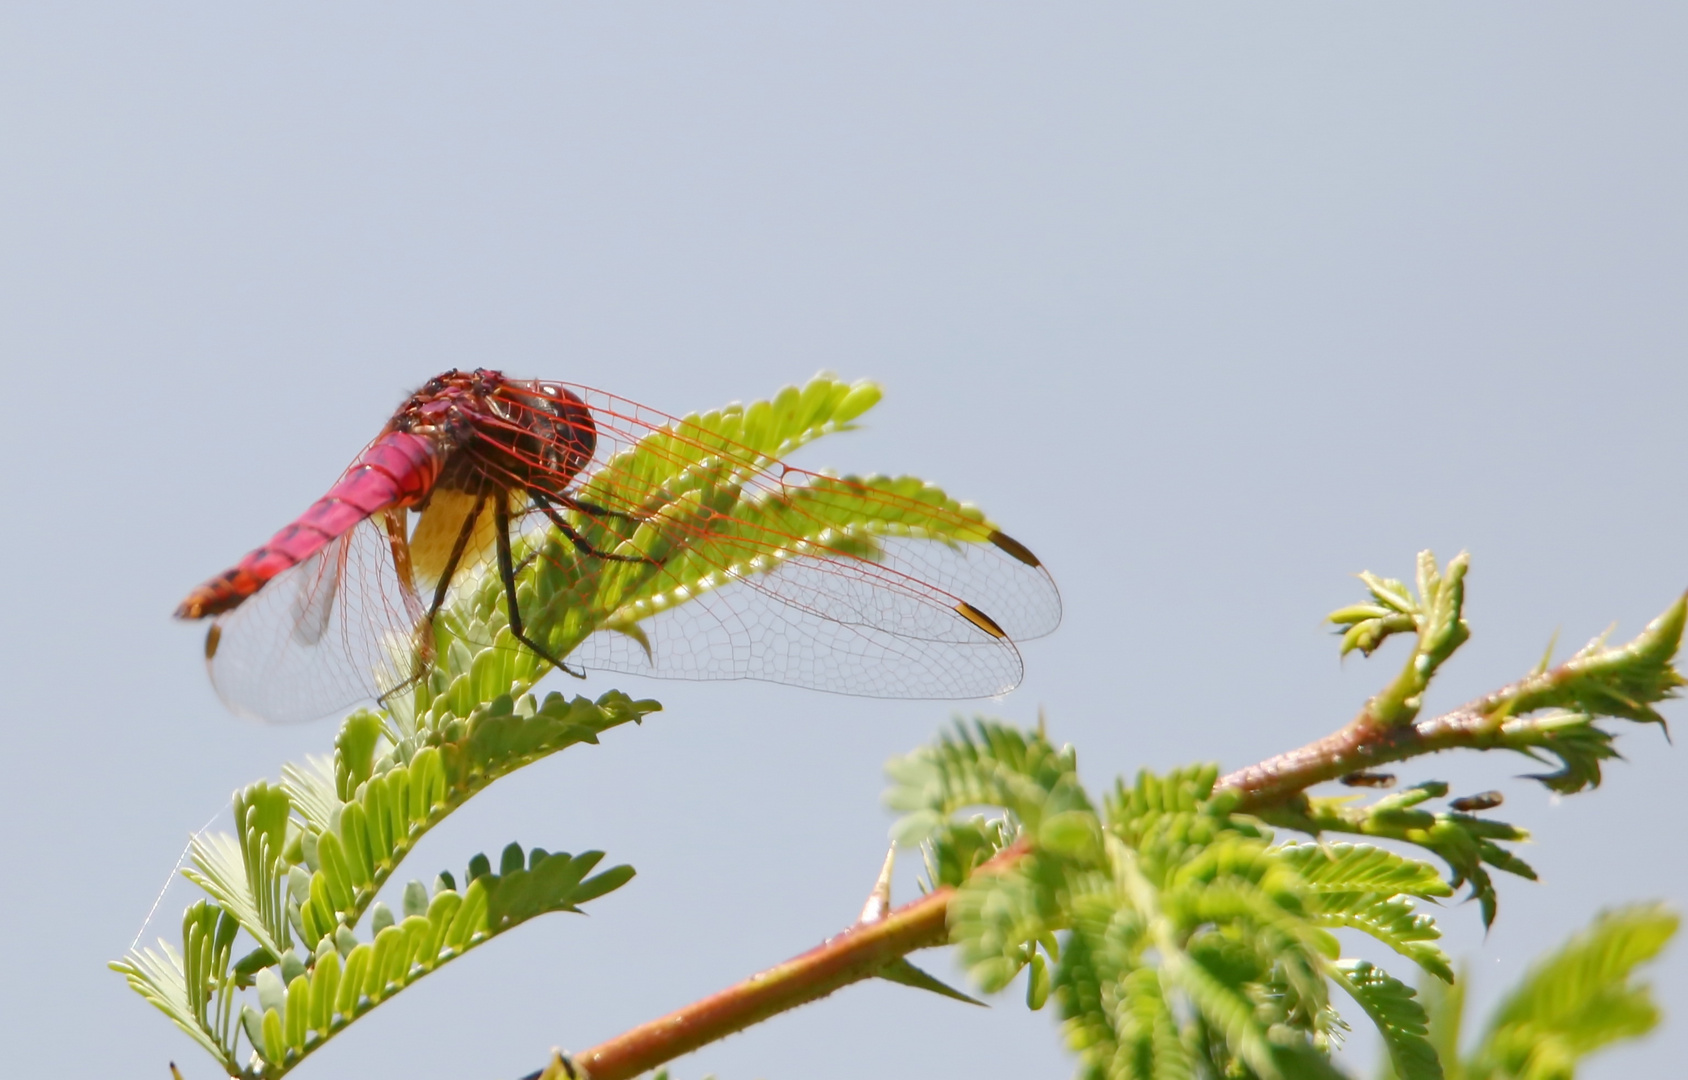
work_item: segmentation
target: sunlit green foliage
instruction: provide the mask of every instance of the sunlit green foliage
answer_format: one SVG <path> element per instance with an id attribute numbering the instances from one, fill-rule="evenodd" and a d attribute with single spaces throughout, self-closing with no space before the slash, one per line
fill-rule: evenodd
<path id="1" fill-rule="evenodd" d="M 1448 795 L 1448 784 L 1431 780 L 1385 796 L 1365 806 L 1356 805 L 1351 795 L 1307 799 L 1301 808 L 1278 810 L 1268 815 L 1272 822 L 1311 833 L 1346 832 L 1418 845 L 1440 856 L 1450 869 L 1452 887 L 1467 886 L 1479 904 L 1485 926 L 1493 922 L 1498 901 L 1494 883 L 1486 868 L 1493 867 L 1535 881 L 1535 871 L 1500 843 L 1528 840 L 1527 831 L 1507 823 L 1455 811 L 1434 811 L 1423 808 L 1425 803 Z"/>
<path id="2" fill-rule="evenodd" d="M 511 845 L 504 850 L 496 873 L 485 855 L 471 860 L 461 888 L 450 873 L 439 874 L 431 888 L 413 879 L 404 890 L 401 917 L 375 897 L 424 832 L 508 770 L 653 712 L 658 706 L 611 692 L 595 702 L 552 694 L 540 705 L 530 695 L 512 709 L 505 698 L 471 714 L 456 742 L 392 741 L 379 714 L 359 711 L 343 724 L 335 758 L 286 768 L 281 786 L 258 782 L 235 795 L 235 815 L 241 834 L 195 837 L 188 876 L 212 897 L 192 905 L 183 921 L 183 947 L 140 948 L 112 965 L 130 984 L 216 1057 L 230 1075 L 278 1077 L 359 1016 L 444 963 L 537 915 L 572 910 L 628 882 L 633 868 L 621 865 L 590 876 L 603 854 L 572 855 Z M 254 947 L 236 961 L 232 944 L 243 931 Z M 242 1062 L 238 1040 L 243 1034 L 254 1053 Z M 245 988 L 255 988 L 257 1004 L 239 1003 Z"/>
<path id="3" fill-rule="evenodd" d="M 1398 580 L 1380 578 L 1366 571 L 1360 575 L 1371 593 L 1372 602 L 1339 610 L 1328 617 L 1332 622 L 1349 627 L 1343 636 L 1342 655 L 1356 648 L 1369 657 L 1392 634 L 1415 630 L 1417 637 L 1412 655 L 1397 678 L 1367 706 L 1373 721 L 1388 727 L 1411 723 L 1422 707 L 1422 695 L 1442 663 L 1468 639 L 1471 632 L 1463 616 L 1464 580 L 1470 561 L 1463 553 L 1439 570 L 1434 555 L 1427 550 L 1419 555 L 1416 594 Z"/>
<path id="4" fill-rule="evenodd" d="M 1144 773 L 1097 802 L 1077 782 L 1075 754 L 1036 734 L 982 719 L 891 765 L 890 805 L 907 812 L 898 835 L 926 842 L 934 885 L 960 884 L 951 912 L 952 935 L 977 983 L 994 992 L 1028 969 L 1028 1002 L 1035 1008 L 1052 998 L 1084 1077 L 1294 1076 L 1340 1037 L 1342 1023 L 1328 997 L 1331 982 L 1352 989 L 1395 1035 L 1410 1077 L 1436 1077 L 1411 989 L 1400 988 L 1398 1001 L 1379 997 L 1382 976 L 1343 965 L 1333 929 L 1348 928 L 1371 934 L 1441 977 L 1450 973 L 1432 922 L 1414 912 L 1414 901 L 1450 894 L 1432 867 L 1368 845 L 1281 844 L 1255 819 L 1234 813 L 1235 795 L 1213 789 L 1218 770 L 1205 766 L 1161 776 Z M 963 873 L 1003 845 L 1024 840 L 1031 851 L 1004 872 L 963 877 Z M 998 820 L 950 821 L 951 814 L 982 805 L 1005 811 Z"/>

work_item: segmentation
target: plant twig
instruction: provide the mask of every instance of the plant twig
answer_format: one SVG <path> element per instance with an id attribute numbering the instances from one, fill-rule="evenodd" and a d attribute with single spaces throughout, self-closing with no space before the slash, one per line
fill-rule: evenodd
<path id="1" fill-rule="evenodd" d="M 821 998 L 845 986 L 874 976 L 885 966 L 915 950 L 948 943 L 947 910 L 954 890 L 945 886 L 871 921 L 860 922 L 815 948 L 726 989 L 651 1022 L 645 1023 L 574 1057 L 592 1080 L 630 1080 L 675 1058 L 777 1014 Z M 1029 849 L 1021 842 L 1001 851 L 975 873 L 995 873 L 1013 864 Z"/>
<path id="2" fill-rule="evenodd" d="M 1688 613 L 1688 597 L 1683 597 L 1650 623 L 1635 640 L 1609 649 L 1599 639 L 1554 669 L 1544 668 L 1443 715 L 1428 720 L 1396 725 L 1379 720 L 1372 702 L 1346 727 L 1310 744 L 1223 776 L 1215 787 L 1240 792 L 1239 811 L 1256 812 L 1282 804 L 1313 785 L 1382 764 L 1452 749 L 1509 749 L 1528 754 L 1551 746 L 1562 734 L 1568 716 L 1588 723 L 1600 715 L 1664 724 L 1651 705 L 1673 695 L 1681 680 L 1669 663 L 1679 647 Z M 1556 707 L 1566 710 L 1531 717 L 1522 714 Z"/>
<path id="3" fill-rule="evenodd" d="M 907 953 L 948 943 L 947 911 L 955 890 L 947 886 L 891 911 L 876 922 L 859 923 L 816 948 L 660 1018 L 640 1025 L 575 1057 L 591 1080 L 630 1080 L 669 1061 L 775 1015 L 819 999 L 843 987 L 874 976 L 879 969 Z M 1534 687 L 1534 676 L 1447 714 L 1406 727 L 1382 727 L 1365 714 L 1330 736 L 1224 776 L 1215 787 L 1241 792 L 1240 811 L 1255 812 L 1285 802 L 1310 786 L 1371 765 L 1462 747 L 1481 749 L 1530 744 L 1530 736 L 1551 718 L 1511 720 L 1495 713 L 1495 701 Z M 1000 852 L 976 872 L 1000 872 L 1009 868 L 1031 849 L 1023 840 Z"/>
<path id="4" fill-rule="evenodd" d="M 948 943 L 947 911 L 955 890 L 944 886 L 871 922 L 859 923 L 816 948 L 660 1018 L 634 1028 L 574 1057 L 592 1080 L 630 1080 L 669 1061 L 775 1015 L 819 999 L 843 987 L 874 976 L 880 968 L 909 952 Z M 1365 716 L 1319 741 L 1229 774 L 1216 785 L 1243 793 L 1242 810 L 1257 810 L 1290 797 L 1310 785 L 1373 764 L 1461 746 L 1480 747 L 1501 745 L 1507 723 L 1493 721 L 1480 706 L 1519 687 L 1521 683 L 1446 715 L 1405 728 L 1384 728 Z M 1031 849 L 1023 840 L 1000 852 L 975 872 L 999 872 L 1012 866 Z"/>
<path id="5" fill-rule="evenodd" d="M 1486 698 L 1433 719 L 1405 727 L 1382 727 L 1365 714 L 1336 732 L 1303 746 L 1223 776 L 1215 788 L 1235 791 L 1242 795 L 1236 809 L 1245 812 L 1256 812 L 1284 802 L 1313 785 L 1383 764 L 1455 748 L 1490 749 L 1506 745 L 1503 731 L 1509 726 L 1502 717 L 1493 715 L 1483 708 Z M 1523 721 L 1513 723 L 1514 735 L 1533 722 Z"/>

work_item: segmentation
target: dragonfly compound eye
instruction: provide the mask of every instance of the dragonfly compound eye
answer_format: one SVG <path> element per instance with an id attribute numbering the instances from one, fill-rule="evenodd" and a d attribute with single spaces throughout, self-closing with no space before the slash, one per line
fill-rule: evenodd
<path id="1" fill-rule="evenodd" d="M 560 494 L 591 461 L 597 444 L 597 429 L 589 407 L 570 391 L 546 386 L 523 391 L 507 385 L 489 397 L 489 406 L 506 420 L 495 436 L 506 469 L 526 486 Z"/>

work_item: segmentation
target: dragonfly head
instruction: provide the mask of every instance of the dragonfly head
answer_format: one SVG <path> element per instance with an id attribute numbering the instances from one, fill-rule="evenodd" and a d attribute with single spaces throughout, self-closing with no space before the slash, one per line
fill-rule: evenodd
<path id="1" fill-rule="evenodd" d="M 494 460 L 501 471 L 525 487 L 560 494 L 593 459 L 598 431 L 589 407 L 569 389 L 552 383 L 506 381 L 484 398 L 488 415 L 472 421 L 478 451 Z"/>

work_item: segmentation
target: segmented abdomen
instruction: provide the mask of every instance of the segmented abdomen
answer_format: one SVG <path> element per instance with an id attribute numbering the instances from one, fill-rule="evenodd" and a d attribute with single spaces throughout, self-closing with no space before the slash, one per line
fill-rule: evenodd
<path id="1" fill-rule="evenodd" d="M 277 575 L 308 558 L 365 519 L 388 508 L 413 506 L 427 495 L 438 478 L 442 464 L 441 452 L 433 441 L 407 432 L 389 432 L 366 449 L 353 463 L 330 491 L 262 546 L 249 553 L 232 568 L 195 589 L 174 612 L 177 618 L 194 619 L 220 614 L 238 606 Z"/>

